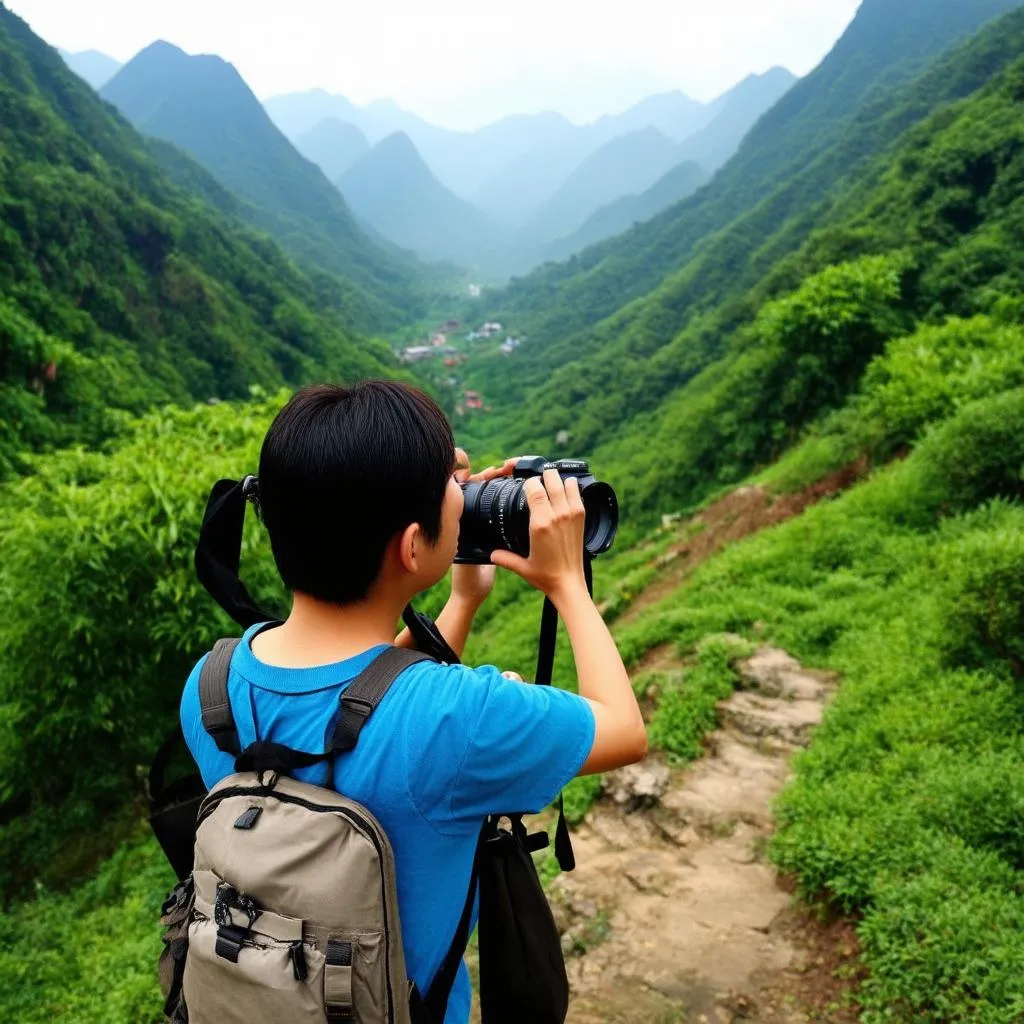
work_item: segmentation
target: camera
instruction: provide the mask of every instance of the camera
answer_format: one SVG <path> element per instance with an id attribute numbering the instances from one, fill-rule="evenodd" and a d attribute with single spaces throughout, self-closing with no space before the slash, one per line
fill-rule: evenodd
<path id="1" fill-rule="evenodd" d="M 462 564 L 489 564 L 492 551 L 504 549 L 528 558 L 530 548 L 529 510 L 524 484 L 527 479 L 540 476 L 548 469 L 555 469 L 562 478 L 577 477 L 585 510 L 584 547 L 592 558 L 610 549 L 617 532 L 619 517 L 617 497 L 610 485 L 596 480 L 585 460 L 567 459 L 551 462 L 541 456 L 529 456 L 518 459 L 512 476 L 481 483 L 462 484 L 466 505 L 461 519 L 459 545 L 455 562 Z"/>

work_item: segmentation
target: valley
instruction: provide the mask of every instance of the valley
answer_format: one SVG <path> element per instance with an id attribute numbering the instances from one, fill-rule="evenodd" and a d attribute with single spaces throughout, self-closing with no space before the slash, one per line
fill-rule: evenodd
<path id="1" fill-rule="evenodd" d="M 648 725 L 650 757 L 637 768 L 572 781 L 565 794 L 580 866 L 564 875 L 549 852 L 535 855 L 556 914 L 573 990 L 572 1024 L 1016 1023 L 1024 1019 L 1022 706 L 1024 647 L 1024 7 L 1016 0 L 864 0 L 837 42 L 806 75 L 768 66 L 706 103 L 669 90 L 585 124 L 558 113 L 516 114 L 472 132 L 439 127 L 390 100 L 360 105 L 327 89 L 276 93 L 262 102 L 234 63 L 157 40 L 123 63 L 98 52 L 59 52 L 0 2 L 0 598 L 0 1016 L 9 1021 L 155 1024 L 164 1018 L 155 976 L 156 912 L 172 878 L 144 824 L 146 765 L 177 715 L 182 683 L 198 654 L 235 629 L 195 580 L 192 550 L 212 482 L 253 472 L 268 422 L 295 389 L 310 381 L 394 377 L 419 384 L 440 402 L 477 468 L 517 453 L 583 457 L 617 489 L 624 520 L 615 548 L 595 563 L 595 599 L 618 644 Z M 517 579 L 502 572 L 471 633 L 465 660 L 533 676 L 541 602 Z M 247 518 L 241 574 L 264 608 L 286 604 L 262 524 Z M 555 682 L 574 688 L 573 652 L 560 637 Z M 446 583 L 421 597 L 420 609 L 436 615 L 448 593 Z"/>

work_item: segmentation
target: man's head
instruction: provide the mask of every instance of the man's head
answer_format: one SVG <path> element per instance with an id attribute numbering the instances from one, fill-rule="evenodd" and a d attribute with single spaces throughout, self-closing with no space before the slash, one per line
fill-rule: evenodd
<path id="1" fill-rule="evenodd" d="M 278 570 L 290 590 L 340 606 L 368 597 L 384 573 L 414 593 L 437 582 L 449 568 L 457 546 L 463 494 L 453 479 L 455 451 L 451 428 L 439 407 L 422 392 L 398 381 L 369 381 L 350 388 L 322 384 L 301 390 L 277 416 L 264 441 L 259 465 L 260 502 Z"/>

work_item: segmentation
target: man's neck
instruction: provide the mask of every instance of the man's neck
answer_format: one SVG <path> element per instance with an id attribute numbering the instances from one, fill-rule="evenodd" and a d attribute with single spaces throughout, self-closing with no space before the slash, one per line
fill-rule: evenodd
<path id="1" fill-rule="evenodd" d="M 258 635 L 252 645 L 254 654 L 262 661 L 272 665 L 288 668 L 316 667 L 345 660 L 380 644 L 393 643 L 396 633 L 396 626 L 405 604 L 402 598 L 372 597 L 363 602 L 340 607 L 296 593 L 291 613 L 282 626 Z"/>

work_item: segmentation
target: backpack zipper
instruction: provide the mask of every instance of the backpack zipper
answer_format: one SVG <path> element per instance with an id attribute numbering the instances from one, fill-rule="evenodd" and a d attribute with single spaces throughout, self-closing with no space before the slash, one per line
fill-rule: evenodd
<path id="1" fill-rule="evenodd" d="M 274 798 L 284 802 L 301 806 L 309 810 L 320 813 L 339 813 L 355 824 L 359 831 L 370 839 L 374 846 L 380 863 L 384 866 L 384 851 L 373 827 L 365 818 L 347 808 L 322 806 L 292 795 L 281 793 L 261 787 L 230 787 L 217 794 L 217 800 L 209 805 L 199 817 L 196 825 L 197 829 L 208 818 L 224 799 L 237 796 L 257 795 Z M 390 934 L 388 923 L 386 882 L 382 869 L 381 879 L 382 903 L 384 907 L 385 965 L 385 976 L 388 1001 L 388 1023 L 394 1024 L 394 995 L 392 989 L 390 973 Z"/>

